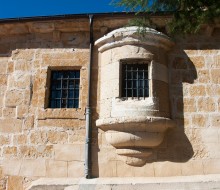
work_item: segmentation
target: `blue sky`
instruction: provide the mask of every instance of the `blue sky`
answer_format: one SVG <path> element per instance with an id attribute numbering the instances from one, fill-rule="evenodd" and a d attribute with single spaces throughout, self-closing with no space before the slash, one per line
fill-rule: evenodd
<path id="1" fill-rule="evenodd" d="M 115 12 L 119 12 L 123 11 L 123 9 L 110 5 L 111 0 L 1 0 L 0 13 L 0 17 L 1 19 L 6 18 L 29 17 L 36 16 L 59 15 L 66 14 L 72 14 L 93 13 L 98 13 Z"/>

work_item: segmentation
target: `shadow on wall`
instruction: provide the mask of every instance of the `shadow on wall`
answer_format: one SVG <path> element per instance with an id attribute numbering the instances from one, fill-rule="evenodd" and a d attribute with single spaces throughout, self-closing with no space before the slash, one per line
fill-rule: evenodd
<path id="1" fill-rule="evenodd" d="M 187 121 L 185 115 L 191 113 L 187 113 L 195 111 L 192 105 L 193 98 L 191 101 L 188 97 L 186 100 L 185 96 L 187 92 L 184 92 L 184 83 L 193 84 L 197 77 L 197 72 L 195 67 L 193 63 L 186 54 L 183 49 L 179 49 L 175 48 L 170 52 L 169 57 L 169 75 L 170 79 L 169 83 L 170 97 L 171 117 L 177 124 L 175 128 L 168 130 L 165 136 L 164 140 L 161 145 L 154 149 L 154 152 L 147 162 L 171 161 L 172 162 L 186 162 L 193 157 L 194 153 L 192 145 L 185 133 L 185 126 Z"/>

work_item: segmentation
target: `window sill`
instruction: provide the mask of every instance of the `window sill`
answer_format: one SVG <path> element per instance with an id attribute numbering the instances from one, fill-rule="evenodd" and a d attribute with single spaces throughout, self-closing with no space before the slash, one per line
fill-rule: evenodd
<path id="1" fill-rule="evenodd" d="M 50 119 L 76 119 L 85 120 L 84 110 L 80 108 L 48 108 L 44 109 L 39 109 L 38 112 L 38 118 L 39 120 Z"/>

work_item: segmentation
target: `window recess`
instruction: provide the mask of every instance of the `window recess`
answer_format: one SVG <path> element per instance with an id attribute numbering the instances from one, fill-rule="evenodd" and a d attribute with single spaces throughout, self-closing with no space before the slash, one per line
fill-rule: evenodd
<path id="1" fill-rule="evenodd" d="M 66 70 L 62 71 L 61 70 L 57 71 L 52 71 L 51 74 L 50 97 L 49 95 L 49 108 L 78 108 L 79 106 L 79 97 L 80 77 L 80 71 L 78 70 Z"/>
<path id="2" fill-rule="evenodd" d="M 129 97 L 134 98 L 144 98 L 149 97 L 149 88 L 148 69 L 148 64 L 144 63 L 138 63 L 140 62 L 136 63 L 122 63 L 122 97 L 128 99 Z"/>

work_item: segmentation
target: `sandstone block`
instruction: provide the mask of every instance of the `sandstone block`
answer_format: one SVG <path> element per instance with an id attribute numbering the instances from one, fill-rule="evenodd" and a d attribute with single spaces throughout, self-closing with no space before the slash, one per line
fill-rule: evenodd
<path id="1" fill-rule="evenodd" d="M 185 99 L 179 98 L 177 101 L 177 110 L 179 113 L 188 112 L 195 112 L 196 110 L 195 102 L 193 98 L 183 98 Z"/>
<path id="2" fill-rule="evenodd" d="M 23 179 L 24 181 L 23 177 L 19 176 L 9 176 L 8 178 L 7 189 L 10 190 L 24 190 L 23 185 Z"/>
<path id="3" fill-rule="evenodd" d="M 20 176 L 24 176 L 39 177 L 45 177 L 46 175 L 46 161 L 43 159 L 32 159 L 34 160 L 28 159 L 26 159 L 22 161 L 21 167 L 19 173 Z"/>
<path id="4" fill-rule="evenodd" d="M 5 107 L 7 108 L 3 108 L 3 117 L 8 118 L 14 118 L 16 113 L 16 109 L 15 108 L 11 108 Z"/>
<path id="5" fill-rule="evenodd" d="M 32 129 L 34 126 L 34 116 L 32 115 L 30 115 L 24 119 L 24 129 Z"/>
<path id="6" fill-rule="evenodd" d="M 210 98 L 199 98 L 197 103 L 197 107 L 198 111 L 205 112 L 214 112 L 216 109 L 215 100 L 213 98 L 209 97 Z"/>
<path id="7" fill-rule="evenodd" d="M 21 105 L 16 107 L 17 111 L 16 109 L 17 113 L 17 118 L 22 119 L 28 114 L 28 106 Z"/>
<path id="8" fill-rule="evenodd" d="M 206 127 L 208 118 L 206 115 L 198 114 L 194 114 L 196 115 L 192 115 L 192 125 L 196 126 L 197 127 Z"/>
<path id="9" fill-rule="evenodd" d="M 182 175 L 186 176 L 195 175 L 202 175 L 203 173 L 203 164 L 201 160 L 199 161 L 191 161 L 184 163 L 181 164 L 182 174 Z"/>
<path id="10" fill-rule="evenodd" d="M 10 144 L 10 136 L 8 136 L 0 135 L 0 145 L 6 145 Z"/>
<path id="11" fill-rule="evenodd" d="M 71 131 L 69 131 L 69 134 L 68 137 L 69 135 L 68 142 L 72 144 L 80 143 L 78 144 L 86 142 L 85 141 L 85 128 L 78 128 L 78 129 Z"/>
<path id="12" fill-rule="evenodd" d="M 22 49 L 24 50 L 20 49 L 17 49 L 13 51 L 12 54 L 12 59 L 15 60 L 23 59 L 19 61 L 21 64 L 22 60 L 24 62 L 26 61 L 24 60 L 31 61 L 34 57 L 35 50 L 27 49 Z"/>
<path id="13" fill-rule="evenodd" d="M 7 79 L 9 77 L 5 74 L 0 74 L 0 84 L 1 86 L 6 85 L 7 85 Z"/>
<path id="14" fill-rule="evenodd" d="M 205 67 L 205 60 L 203 56 L 196 56 L 194 57 L 190 57 L 190 59 L 194 65 L 196 69 L 201 69 Z"/>
<path id="15" fill-rule="evenodd" d="M 204 174 L 219 174 L 220 168 L 220 163 L 219 159 L 210 159 L 208 160 L 204 160 L 203 163 L 204 170 Z"/>
<path id="16" fill-rule="evenodd" d="M 103 162 L 98 164 L 99 166 L 99 176 L 106 177 L 116 177 L 118 176 L 117 171 L 117 161 L 108 161 L 108 159 L 105 163 L 103 160 Z M 129 175 L 131 171 L 129 171 L 129 174 L 127 175 Z"/>
<path id="17" fill-rule="evenodd" d="M 210 79 L 211 81 L 210 77 L 209 70 L 203 69 L 205 70 L 199 70 L 198 73 L 198 79 L 199 83 L 210 83 Z"/>
<path id="18" fill-rule="evenodd" d="M 216 54 L 215 54 L 216 56 L 215 57 L 214 58 L 215 62 L 215 66 L 218 67 L 220 67 L 220 55 L 217 55 L 217 51 Z"/>
<path id="19" fill-rule="evenodd" d="M 31 66 L 31 62 L 24 60 L 17 60 L 15 64 L 15 68 L 14 66 L 15 71 L 22 71 L 26 72 L 30 71 Z M 23 57 L 23 59 L 26 59 L 26 57 Z"/>
<path id="20" fill-rule="evenodd" d="M 166 161 L 164 162 L 160 162 L 154 163 L 155 175 L 155 177 L 163 177 L 167 176 L 165 177 L 172 176 L 179 176 L 183 175 L 181 173 L 181 164 L 177 163 L 175 163 Z"/>
<path id="21" fill-rule="evenodd" d="M 62 127 L 66 128 L 67 127 L 71 127 L 75 128 L 76 127 L 80 127 L 85 126 L 85 120 L 73 119 L 48 119 L 44 120 L 38 120 L 38 126 L 41 127 Z"/>
<path id="22" fill-rule="evenodd" d="M 33 131 L 35 132 L 31 133 L 30 138 L 30 142 L 33 144 L 43 144 L 47 143 L 48 139 L 47 141 L 47 132 L 45 131 Z"/>
<path id="23" fill-rule="evenodd" d="M 57 144 L 59 145 L 54 145 L 55 159 L 55 160 L 66 161 L 83 161 L 84 159 L 84 145 L 78 144 L 69 144 L 61 145 Z"/>
<path id="24" fill-rule="evenodd" d="M 21 157 L 30 158 L 51 158 L 54 154 L 53 150 L 53 146 L 51 145 L 40 145 L 38 146 L 20 146 L 19 150 L 19 154 Z"/>
<path id="25" fill-rule="evenodd" d="M 9 74 L 14 72 L 14 62 L 10 61 L 9 63 L 8 61 L 7 72 Z"/>
<path id="26" fill-rule="evenodd" d="M 9 157 L 7 156 L 11 156 L 14 157 L 12 156 L 17 156 L 17 147 L 12 146 L 14 147 L 7 146 L 9 147 L 4 147 L 3 150 L 3 155 Z"/>
<path id="27" fill-rule="evenodd" d="M 211 115 L 211 123 L 212 127 L 220 127 L 220 114 L 214 114 L 216 115 Z"/>
<path id="28" fill-rule="evenodd" d="M 68 177 L 72 177 L 76 178 L 83 177 L 84 175 L 84 162 L 78 161 L 71 161 L 69 162 L 68 163 Z"/>
<path id="29" fill-rule="evenodd" d="M 14 135 L 13 142 L 13 143 L 18 145 L 22 145 L 27 143 L 27 134 L 24 134 L 20 135 Z"/>
<path id="30" fill-rule="evenodd" d="M 7 64 L 8 60 L 6 59 L 2 59 L 1 57 L 0 64 L 0 74 L 6 74 Z M 1 52 L 1 48 L 0 50 Z"/>
<path id="31" fill-rule="evenodd" d="M 202 142 L 204 142 L 205 144 L 210 143 L 218 143 L 219 141 L 218 136 L 218 132 L 219 128 L 215 128 L 211 127 L 213 128 L 205 128 L 201 130 L 201 134 L 202 140 L 201 138 Z"/>
<path id="32" fill-rule="evenodd" d="M 46 170 L 47 169 L 46 173 L 47 177 L 67 177 L 67 162 L 61 161 L 59 161 L 49 160 L 47 164 Z M 78 171 L 77 172 L 77 173 L 80 171 L 76 170 L 72 172 Z"/>
<path id="33" fill-rule="evenodd" d="M 220 69 L 212 69 L 211 72 L 211 82 L 215 84 L 219 84 L 220 82 Z"/>
<path id="34" fill-rule="evenodd" d="M 194 97 L 197 96 L 205 96 L 206 95 L 205 86 L 201 85 L 197 85 L 197 86 L 192 85 L 190 88 L 190 96 Z"/>
<path id="35" fill-rule="evenodd" d="M 14 90 L 10 90 L 6 91 L 5 100 L 5 106 L 8 107 L 14 107 L 20 105 L 24 102 L 23 96 L 23 92 L 19 90 L 13 89 Z"/>
<path id="36" fill-rule="evenodd" d="M 214 159 L 219 159 L 220 157 L 220 148 L 218 140 L 217 142 L 213 143 L 206 143 L 205 145 L 208 152 L 209 156 L 210 157 Z M 217 134 L 216 136 L 218 136 Z"/>
<path id="37" fill-rule="evenodd" d="M 18 133 L 22 131 L 22 120 L 16 119 L 11 119 L 8 118 L 0 120 L 0 132 L 5 133 Z"/>
<path id="38" fill-rule="evenodd" d="M 6 175 L 8 175 L 15 176 L 19 174 L 19 171 L 21 166 L 22 160 L 20 159 L 4 159 L 2 165 L 3 169 L 3 173 Z"/>
<path id="39" fill-rule="evenodd" d="M 134 172 L 134 176 L 137 177 L 153 177 L 154 175 L 154 164 L 152 163 L 147 164 L 149 163 L 145 164 L 144 166 L 140 167 L 135 167 L 133 168 Z"/>
<path id="40" fill-rule="evenodd" d="M 210 96 L 220 96 L 220 86 L 217 84 L 211 84 L 206 86 L 207 95 Z"/>
<path id="41" fill-rule="evenodd" d="M 49 131 L 47 135 L 48 137 L 48 142 L 54 144 L 63 144 L 67 142 L 68 140 L 68 134 L 66 132 L 62 131 Z"/>

